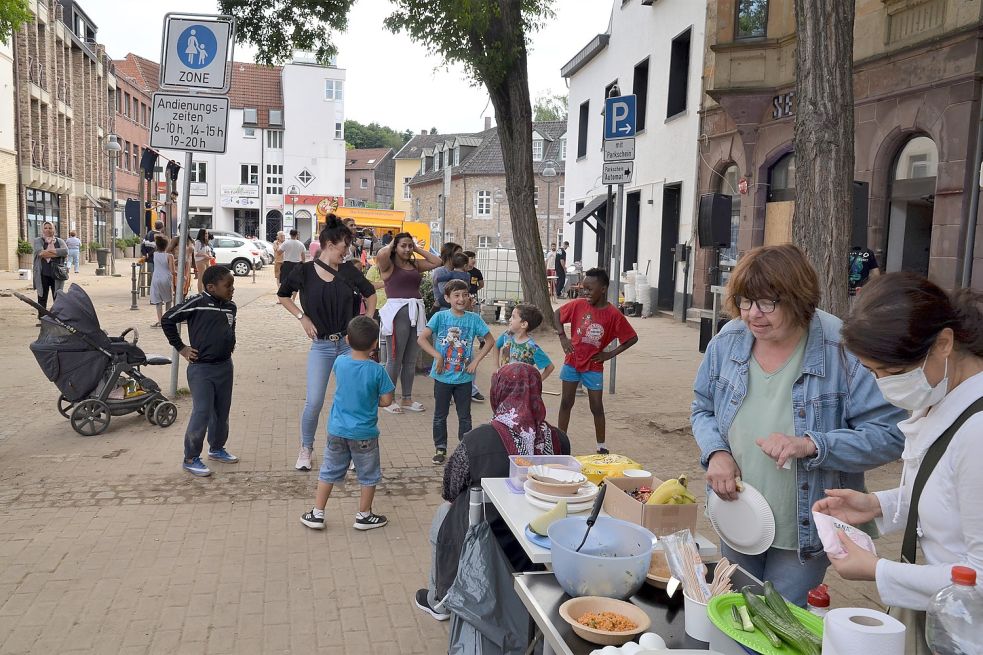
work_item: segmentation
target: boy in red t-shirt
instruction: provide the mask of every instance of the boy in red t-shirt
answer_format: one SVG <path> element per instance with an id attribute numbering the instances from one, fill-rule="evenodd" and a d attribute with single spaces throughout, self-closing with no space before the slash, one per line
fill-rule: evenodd
<path id="1" fill-rule="evenodd" d="M 594 268 L 587 271 L 582 286 L 588 297 L 574 300 L 563 305 L 555 311 L 555 321 L 559 328 L 557 332 L 566 355 L 565 361 L 560 373 L 562 384 L 562 394 L 557 427 L 566 433 L 578 386 L 582 384 L 587 390 L 591 412 L 594 417 L 597 448 L 597 453 L 608 454 L 605 444 L 605 417 L 602 398 L 603 378 L 603 362 L 616 356 L 634 345 L 638 340 L 637 334 L 620 311 L 606 299 L 610 278 L 604 269 Z M 621 344 L 613 350 L 604 350 L 616 338 Z M 571 323 L 571 337 L 567 337 L 564 327 L 566 323 Z"/>

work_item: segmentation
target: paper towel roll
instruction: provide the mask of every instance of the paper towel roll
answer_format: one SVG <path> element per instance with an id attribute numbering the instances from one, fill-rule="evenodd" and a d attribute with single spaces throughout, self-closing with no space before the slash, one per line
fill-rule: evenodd
<path id="1" fill-rule="evenodd" d="M 904 655 L 905 647 L 905 625 L 884 613 L 874 610 L 859 608 L 837 608 L 826 614 L 824 621 L 824 633 L 822 645 L 822 655 Z"/>

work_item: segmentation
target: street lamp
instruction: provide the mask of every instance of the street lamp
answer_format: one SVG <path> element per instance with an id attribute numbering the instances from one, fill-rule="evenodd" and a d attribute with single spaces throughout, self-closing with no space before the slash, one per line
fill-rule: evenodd
<path id="1" fill-rule="evenodd" d="M 498 216 L 497 217 L 497 230 L 498 248 L 502 248 L 501 231 L 501 205 L 504 200 L 505 196 L 500 188 L 496 188 L 493 197 L 497 207 Z"/>
<path id="2" fill-rule="evenodd" d="M 540 174 L 546 183 L 547 187 L 546 201 L 547 203 L 547 246 L 552 239 L 551 232 L 551 186 L 553 179 L 558 175 L 556 162 L 552 159 L 544 161 L 544 167 Z"/>
<path id="3" fill-rule="evenodd" d="M 108 225 L 111 220 L 113 225 L 112 234 L 115 238 L 116 184 L 116 177 L 115 173 L 116 165 L 116 158 L 122 149 L 118 142 L 118 138 L 116 134 L 110 134 L 106 143 L 105 148 L 109 154 L 111 194 L 111 198 L 110 215 L 106 222 L 104 229 L 107 234 L 106 240 L 110 250 L 111 272 L 112 277 L 116 275 L 115 262 L 115 243 L 109 236 L 109 229 Z"/>
<path id="4" fill-rule="evenodd" d="M 292 222 L 295 227 L 296 225 L 296 203 L 298 199 L 299 189 L 296 185 L 291 185 L 287 190 L 287 194 L 291 196 L 292 208 Z"/>

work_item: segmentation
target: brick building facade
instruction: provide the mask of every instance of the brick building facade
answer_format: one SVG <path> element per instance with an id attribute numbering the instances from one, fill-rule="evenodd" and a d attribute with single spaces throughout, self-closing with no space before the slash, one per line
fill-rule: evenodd
<path id="1" fill-rule="evenodd" d="M 345 178 L 345 198 L 347 206 L 367 206 L 380 209 L 393 209 L 395 172 L 394 151 L 390 148 L 370 148 L 368 149 L 354 149 L 346 151 Z"/>
<path id="2" fill-rule="evenodd" d="M 110 199 L 109 160 L 105 145 L 114 125 L 113 103 L 116 84 L 112 62 L 96 39 L 96 27 L 77 4 L 68 0 L 31 0 L 29 6 L 35 18 L 14 33 L 14 48 L 18 155 L 20 180 L 18 189 L 19 229 L 21 236 L 30 240 L 39 235 L 43 221 L 54 222 L 58 236 L 65 237 L 74 229 L 84 244 L 103 240 Z"/>
<path id="3" fill-rule="evenodd" d="M 139 199 L 141 175 L 140 170 L 140 160 L 143 148 L 149 144 L 152 101 L 152 94 L 156 89 L 156 79 L 151 87 L 148 81 L 144 79 L 143 72 L 135 56 L 129 53 L 125 59 L 113 61 L 116 69 L 117 87 L 115 107 L 115 120 L 116 132 L 121 150 L 117 157 L 116 184 L 117 212 L 118 216 L 127 199 Z M 117 224 L 122 225 L 124 234 L 131 233 L 124 220 L 118 220 Z"/>
<path id="4" fill-rule="evenodd" d="M 506 184 L 504 164 L 496 126 L 478 133 L 453 135 L 417 135 L 400 152 L 420 149 L 420 171 L 409 183 L 411 198 L 410 219 L 430 223 L 433 244 L 454 240 L 468 249 L 499 247 L 514 248 L 510 212 L 505 194 Z M 534 194 L 541 238 L 544 246 L 556 241 L 556 232 L 562 229 L 564 184 L 565 121 L 533 122 L 533 164 L 535 177 Z M 445 209 L 445 234 L 440 234 L 440 206 L 446 167 L 451 169 L 451 183 Z M 556 176 L 547 181 L 541 174 L 551 160 L 555 166 Z"/>

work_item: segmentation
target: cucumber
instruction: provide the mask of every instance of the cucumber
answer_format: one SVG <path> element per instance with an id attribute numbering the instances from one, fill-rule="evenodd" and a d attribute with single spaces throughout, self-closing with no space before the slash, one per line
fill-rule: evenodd
<path id="1" fill-rule="evenodd" d="M 734 629 L 743 631 L 744 629 L 742 620 L 740 616 L 736 605 L 731 605 L 731 618 Z"/>
<path id="2" fill-rule="evenodd" d="M 752 615 L 752 621 L 755 616 L 762 620 L 784 641 L 798 650 L 805 655 L 820 655 L 820 650 L 810 638 L 807 630 L 796 621 L 788 621 L 779 615 L 760 597 L 753 593 L 750 587 L 746 586 L 741 590 L 746 604 Z"/>
<path id="3" fill-rule="evenodd" d="M 754 632 L 755 627 L 749 614 L 746 606 L 739 606 L 738 609 L 738 613 L 741 619 L 743 631 L 748 632 Z"/>
<path id="4" fill-rule="evenodd" d="M 770 581 L 764 582 L 764 598 L 766 603 L 774 612 L 794 625 L 800 626 L 808 639 L 817 647 L 821 648 L 821 640 L 813 633 L 802 625 L 791 611 L 786 600 L 779 594 Z"/>
<path id="5" fill-rule="evenodd" d="M 752 616 L 751 621 L 756 628 L 762 632 L 771 643 L 774 648 L 782 648 L 782 641 L 768 625 L 764 620 L 757 616 Z"/>

